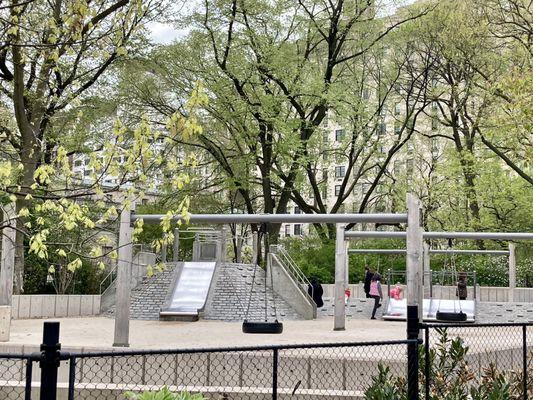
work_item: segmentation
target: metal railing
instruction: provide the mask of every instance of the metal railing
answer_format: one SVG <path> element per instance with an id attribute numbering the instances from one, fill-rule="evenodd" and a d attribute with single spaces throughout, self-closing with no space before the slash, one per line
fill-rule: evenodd
<path id="1" fill-rule="evenodd" d="M 106 275 L 102 280 L 100 283 L 99 288 L 99 294 L 101 295 L 112 285 L 115 280 L 117 276 L 117 266 L 115 265 Z"/>
<path id="2" fill-rule="evenodd" d="M 313 296 L 308 294 L 307 288 L 311 287 L 311 290 L 313 290 L 311 283 L 286 250 L 280 245 L 271 245 L 271 250 L 273 254 L 275 254 L 282 265 L 281 265 L 293 279 L 296 283 L 302 293 L 314 304 Z"/>

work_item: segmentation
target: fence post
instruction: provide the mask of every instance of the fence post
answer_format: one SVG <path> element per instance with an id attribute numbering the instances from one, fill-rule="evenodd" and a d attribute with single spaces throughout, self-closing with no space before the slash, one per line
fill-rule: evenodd
<path id="1" fill-rule="evenodd" d="M 430 391 L 431 372 L 430 369 L 430 346 L 429 339 L 430 341 L 429 328 L 425 326 L 424 350 L 425 372 L 424 371 L 425 377 L 425 399 L 427 400 L 429 399 Z"/>
<path id="2" fill-rule="evenodd" d="M 273 352 L 273 374 L 272 379 L 273 377 L 272 384 L 272 398 L 273 400 L 277 400 L 278 373 L 278 349 L 274 347 Z"/>
<path id="3" fill-rule="evenodd" d="M 41 353 L 41 359 L 40 363 L 41 373 L 40 400 L 56 400 L 57 396 L 57 378 L 60 359 L 60 352 L 61 346 L 59 342 L 59 334 L 60 322 L 44 322 L 43 331 L 43 341 L 40 347 Z"/>
<path id="4" fill-rule="evenodd" d="M 418 400 L 419 396 L 419 386 L 418 373 L 419 363 L 418 342 L 408 343 L 407 354 L 408 360 L 407 364 L 408 390 L 408 400 Z M 410 340 L 418 340 L 419 330 L 419 324 L 418 305 L 407 305 L 407 338 Z"/>
<path id="5" fill-rule="evenodd" d="M 528 396 L 528 382 L 527 349 L 527 325 L 524 324 L 522 327 L 523 339 L 523 345 L 522 343 L 523 351 L 523 391 L 524 389 L 523 398 L 525 400 L 527 400 Z"/>

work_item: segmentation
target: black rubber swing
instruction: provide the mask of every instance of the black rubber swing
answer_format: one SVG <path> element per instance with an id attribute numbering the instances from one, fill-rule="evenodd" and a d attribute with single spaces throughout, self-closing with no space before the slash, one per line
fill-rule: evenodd
<path id="1" fill-rule="evenodd" d="M 277 311 L 274 298 L 273 305 L 275 317 L 275 321 L 269 321 L 268 318 L 267 283 L 267 274 L 265 270 L 264 287 L 264 306 L 265 312 L 264 321 L 249 321 L 248 319 L 256 277 L 256 273 L 258 266 L 255 262 L 254 270 L 248 303 L 244 320 L 242 324 L 242 332 L 248 334 L 281 334 L 283 331 L 283 324 L 277 320 Z M 263 223 L 259 232 L 261 234 L 267 234 L 267 224 Z M 271 286 L 273 289 L 273 282 L 272 271 L 270 268 L 270 274 Z"/>
<path id="2" fill-rule="evenodd" d="M 455 309 L 455 300 L 454 303 L 454 312 L 446 312 L 440 311 L 440 299 L 439 301 L 439 306 L 436 315 L 436 320 L 440 322 L 463 322 L 467 321 L 467 315 L 462 311 L 461 306 L 460 299 L 459 302 L 459 313 Z M 452 277 L 452 279 L 457 277 L 457 273 L 455 264 L 454 253 L 453 252 L 451 257 L 450 255 L 449 269 Z M 442 273 L 441 286 L 441 298 L 442 296 L 442 288 L 445 284 L 445 272 L 443 269 Z M 453 245 L 453 241 L 449 237 L 448 242 L 448 249 L 452 250 Z M 445 265 L 447 260 L 448 256 L 446 256 Z"/>

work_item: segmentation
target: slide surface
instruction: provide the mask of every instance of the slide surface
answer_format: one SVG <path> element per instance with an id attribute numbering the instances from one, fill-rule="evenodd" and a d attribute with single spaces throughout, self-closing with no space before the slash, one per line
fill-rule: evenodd
<path id="1" fill-rule="evenodd" d="M 196 315 L 204 308 L 208 295 L 216 265 L 216 262 L 184 262 L 181 271 L 174 288 L 169 304 L 160 313 L 160 315 Z"/>

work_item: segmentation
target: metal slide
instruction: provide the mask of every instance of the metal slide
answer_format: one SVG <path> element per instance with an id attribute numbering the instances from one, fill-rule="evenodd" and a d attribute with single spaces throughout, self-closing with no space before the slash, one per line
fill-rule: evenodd
<path id="1" fill-rule="evenodd" d="M 211 284 L 216 266 L 216 262 L 184 262 L 181 267 L 170 298 L 165 307 L 160 310 L 160 318 L 194 321 L 198 319 L 198 314 L 205 306 Z"/>
<path id="2" fill-rule="evenodd" d="M 443 300 L 434 298 L 432 299 L 423 299 L 423 319 L 426 321 L 437 321 L 436 317 L 437 311 L 446 312 L 457 312 L 461 311 L 467 315 L 467 319 L 466 322 L 475 322 L 475 300 Z M 386 310 L 383 315 L 383 319 L 388 320 L 405 320 L 407 307 L 406 299 L 397 300 L 393 299 L 389 299 Z"/>

